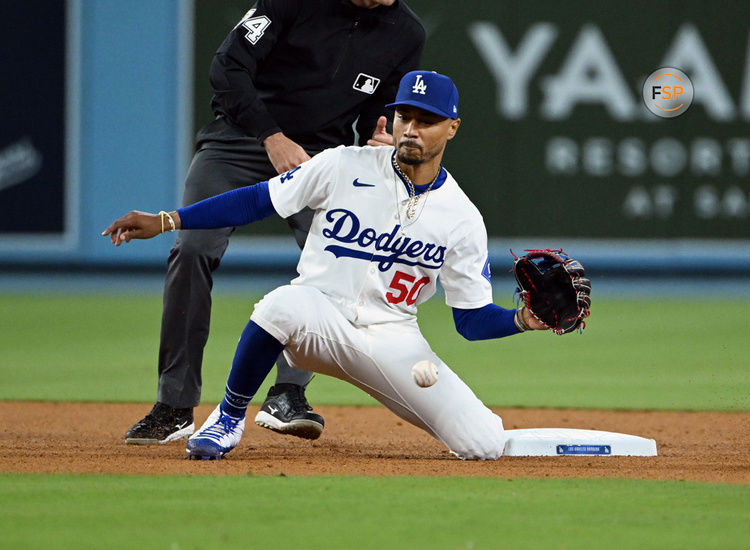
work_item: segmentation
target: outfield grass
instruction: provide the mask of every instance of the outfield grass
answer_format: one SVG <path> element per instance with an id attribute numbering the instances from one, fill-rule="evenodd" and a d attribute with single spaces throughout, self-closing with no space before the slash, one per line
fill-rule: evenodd
<path id="1" fill-rule="evenodd" d="M 614 479 L 560 480 L 449 478 L 305 478 L 109 476 L 73 475 L 0 475 L 0 496 L 6 504 L 0 522 L 5 548 L 158 548 L 180 550 L 198 548 L 410 549 L 554 548 L 558 550 L 588 548 L 648 549 L 652 548 L 747 549 L 750 538 L 750 487 L 684 482 L 627 481 Z"/>
<path id="2" fill-rule="evenodd" d="M 449 309 L 437 298 L 420 308 L 420 323 L 434 350 L 457 371 L 486 403 L 493 406 L 568 407 L 698 410 L 750 410 L 750 370 L 746 368 L 746 321 L 749 302 L 596 300 L 586 333 L 557 336 L 547 333 L 524 334 L 498 341 L 466 342 L 455 331 Z M 0 317 L 4 325 L 0 335 L 0 399 L 83 401 L 154 401 L 161 302 L 160 296 L 122 296 L 0 295 Z M 203 399 L 216 403 L 221 397 L 236 343 L 258 297 L 218 296 L 214 301 L 211 336 L 205 354 Z M 310 388 L 309 397 L 315 404 L 370 404 L 375 402 L 355 387 L 320 375 Z"/>
<path id="3" fill-rule="evenodd" d="M 556 548 L 602 547 L 624 549 L 677 548 L 722 549 L 747 548 L 750 537 L 750 487 L 724 484 L 598 479 L 593 480 L 333 477 L 329 478 L 51 475 L 0 475 L 2 547 L 15 548 L 161 548 L 176 550 L 196 548 L 407 549 Z M 526 334 L 501 341 L 472 343 L 462 340 L 454 331 L 449 309 L 436 300 L 420 309 L 420 322 L 433 347 L 490 405 L 717 410 L 750 410 L 750 373 L 743 362 L 745 318 L 749 303 L 598 300 L 585 335 Z M 155 369 L 161 309 L 160 297 L 110 296 L 0 295 L 0 399 L 79 401 L 152 401 L 155 396 Z M 204 369 L 204 401 L 219 401 L 237 339 L 256 300 L 243 296 L 217 296 Z M 310 399 L 317 404 L 374 404 L 368 396 L 342 382 L 320 376 L 310 388 Z"/>

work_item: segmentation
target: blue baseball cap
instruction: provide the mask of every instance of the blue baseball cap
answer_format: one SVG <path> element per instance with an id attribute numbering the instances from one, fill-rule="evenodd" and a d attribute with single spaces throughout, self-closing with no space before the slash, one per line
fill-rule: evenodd
<path id="1" fill-rule="evenodd" d="M 435 72 L 418 70 L 407 73 L 400 82 L 395 102 L 385 106 L 388 107 L 396 107 L 402 105 L 414 106 L 444 117 L 454 119 L 458 119 L 458 91 L 454 83 L 449 77 Z"/>

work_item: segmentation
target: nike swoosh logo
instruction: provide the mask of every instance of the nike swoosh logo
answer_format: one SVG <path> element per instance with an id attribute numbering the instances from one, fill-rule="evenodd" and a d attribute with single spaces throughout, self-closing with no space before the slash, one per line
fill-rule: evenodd
<path id="1" fill-rule="evenodd" d="M 358 178 L 355 178 L 353 181 L 353 186 L 358 187 L 373 187 L 376 185 L 372 184 L 371 184 L 359 182 Z"/>

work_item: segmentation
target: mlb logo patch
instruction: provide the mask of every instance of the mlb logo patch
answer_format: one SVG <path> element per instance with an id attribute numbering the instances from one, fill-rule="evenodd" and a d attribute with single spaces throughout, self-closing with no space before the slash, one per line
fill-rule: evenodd
<path id="1" fill-rule="evenodd" d="M 380 82 L 380 79 L 363 73 L 359 73 L 353 85 L 354 89 L 367 94 L 373 94 L 377 88 Z"/>

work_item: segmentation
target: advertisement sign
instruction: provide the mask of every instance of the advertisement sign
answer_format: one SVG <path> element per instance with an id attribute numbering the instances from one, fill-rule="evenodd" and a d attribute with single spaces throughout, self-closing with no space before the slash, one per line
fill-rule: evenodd
<path id="1" fill-rule="evenodd" d="M 575 3 L 465 2 L 460 12 L 447 10 L 447 3 L 411 1 L 430 30 L 425 64 L 454 76 L 463 93 L 461 107 L 466 141 L 457 140 L 447 160 L 482 210 L 492 235 L 538 235 L 587 238 L 713 238 L 748 239 L 750 235 L 750 131 L 750 50 L 748 21 L 750 4 L 738 2 L 683 2 L 676 13 L 672 4 L 579 1 Z M 662 67 L 674 67 L 687 74 L 692 85 L 692 103 L 678 116 L 666 118 L 651 113 L 644 99 L 644 83 L 651 73 Z M 652 97 L 664 98 L 673 87 L 651 90 Z"/>

